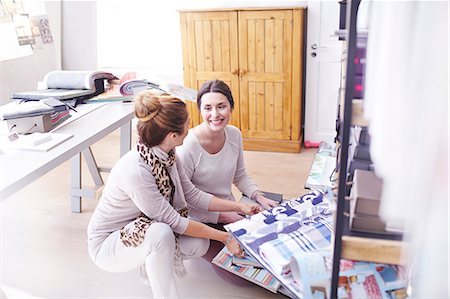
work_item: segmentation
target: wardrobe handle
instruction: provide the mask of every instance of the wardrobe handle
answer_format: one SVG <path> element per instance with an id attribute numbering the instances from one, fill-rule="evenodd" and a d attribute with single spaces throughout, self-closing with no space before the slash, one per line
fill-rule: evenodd
<path id="1" fill-rule="evenodd" d="M 234 69 L 230 72 L 234 75 L 236 75 L 238 72 L 238 70 L 236 69 Z"/>
<path id="2" fill-rule="evenodd" d="M 239 71 L 239 75 L 241 75 L 241 76 L 245 74 L 246 72 L 246 70 L 244 69 L 240 69 Z"/>

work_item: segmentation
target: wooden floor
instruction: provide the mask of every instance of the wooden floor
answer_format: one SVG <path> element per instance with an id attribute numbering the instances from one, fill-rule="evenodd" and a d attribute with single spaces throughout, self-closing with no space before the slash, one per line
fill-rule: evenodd
<path id="1" fill-rule="evenodd" d="M 0 260 L 1 267 L 0 278 L 2 293 L 0 298 L 88 298 L 152 298 L 150 289 L 139 281 L 137 270 L 120 274 L 108 273 L 96 267 L 89 258 L 87 253 L 86 228 L 98 199 L 83 199 L 83 212 L 79 214 L 71 213 L 68 195 L 70 173 L 69 162 L 65 163 L 0 203 L 1 228 L 0 247 L 1 251 Z M 261 189 L 284 194 L 284 198 L 294 198 L 307 192 L 303 187 L 311 165 L 316 149 L 302 149 L 301 154 L 291 154 L 245 151 L 245 160 L 248 172 L 257 183 Z M 183 298 L 284 298 L 284 296 L 272 293 L 262 288 L 222 272 L 201 258 L 186 261 L 188 276 L 177 282 Z M 111 166 L 119 158 L 118 149 L 118 132 L 115 132 L 92 147 L 99 166 L 106 167 Z M 93 183 L 87 174 L 82 180 L 87 185 Z"/>

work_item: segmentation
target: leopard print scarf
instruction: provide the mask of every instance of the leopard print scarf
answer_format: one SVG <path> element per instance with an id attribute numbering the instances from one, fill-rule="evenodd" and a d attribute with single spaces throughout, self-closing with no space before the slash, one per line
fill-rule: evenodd
<path id="1" fill-rule="evenodd" d="M 175 187 L 167 169 L 169 167 L 173 165 L 175 161 L 175 155 L 173 150 L 169 152 L 169 156 L 167 160 L 163 160 L 157 157 L 151 148 L 148 147 L 139 140 L 137 146 L 137 150 L 144 161 L 149 165 L 150 165 L 152 174 L 155 178 L 157 186 L 160 192 L 169 203 L 173 206 L 173 196 L 175 192 Z M 143 242 L 146 232 L 149 226 L 157 221 L 147 217 L 143 212 L 136 220 L 134 220 L 132 226 L 128 225 L 121 229 L 120 234 L 121 240 L 126 247 L 137 247 Z M 174 262 L 174 269 L 178 276 L 183 277 L 186 273 L 184 265 L 182 261 L 181 252 L 179 242 L 178 234 L 175 233 L 176 239 L 176 244 Z M 188 217 L 188 208 L 184 208 L 178 211 L 182 217 Z"/>

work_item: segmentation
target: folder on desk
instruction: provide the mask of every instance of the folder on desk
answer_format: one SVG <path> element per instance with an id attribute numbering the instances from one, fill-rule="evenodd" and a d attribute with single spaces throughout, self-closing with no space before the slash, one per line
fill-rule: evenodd
<path id="1" fill-rule="evenodd" d="M 65 103 L 55 99 L 44 99 L 37 101 L 13 102 L 0 108 L 0 120 L 4 120 L 6 121 L 9 133 L 13 131 L 20 134 L 27 134 L 35 132 L 47 132 L 54 128 L 70 117 L 69 108 Z"/>
<path id="2" fill-rule="evenodd" d="M 44 133 L 36 132 L 31 134 L 25 135 L 20 135 L 17 140 L 12 141 L 8 140 L 5 135 L 0 137 L 0 149 L 5 150 L 19 150 L 30 151 L 45 152 L 49 151 L 60 144 L 74 136 L 73 134 L 61 133 Z"/>

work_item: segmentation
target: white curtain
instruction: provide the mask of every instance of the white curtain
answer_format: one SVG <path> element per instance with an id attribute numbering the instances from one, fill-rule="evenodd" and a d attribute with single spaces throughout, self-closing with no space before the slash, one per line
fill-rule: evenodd
<path id="1" fill-rule="evenodd" d="M 413 265 L 412 298 L 449 298 L 449 194 L 449 180 L 448 65 L 448 1 L 373 1 L 370 6 L 369 17 L 367 60 L 365 83 L 365 116 L 370 121 L 369 131 L 371 135 L 371 154 L 377 174 L 384 179 L 381 212 L 381 216 L 389 223 L 397 222 L 402 224 L 406 230 L 407 257 L 409 264 Z"/>

